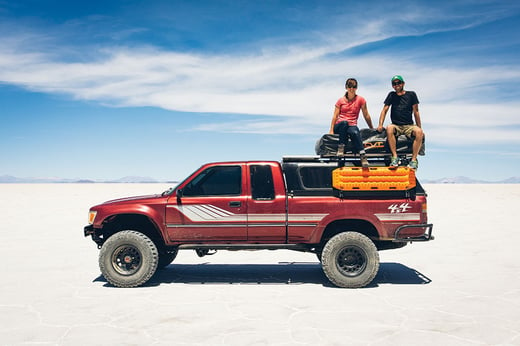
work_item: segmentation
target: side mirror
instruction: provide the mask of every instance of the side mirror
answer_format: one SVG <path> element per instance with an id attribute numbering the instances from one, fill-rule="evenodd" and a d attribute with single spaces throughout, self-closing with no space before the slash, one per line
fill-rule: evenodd
<path id="1" fill-rule="evenodd" d="M 176 191 L 177 204 L 182 204 L 181 197 L 182 199 L 183 194 L 183 190 L 181 189 L 180 189 Z"/>

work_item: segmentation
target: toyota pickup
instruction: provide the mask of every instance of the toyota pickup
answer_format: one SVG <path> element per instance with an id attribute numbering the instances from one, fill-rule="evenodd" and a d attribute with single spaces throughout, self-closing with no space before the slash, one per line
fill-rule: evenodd
<path id="1" fill-rule="evenodd" d="M 84 236 L 90 236 L 99 248 L 99 266 L 102 274 L 110 284 L 119 287 L 133 287 L 145 284 L 159 268 L 167 267 L 175 258 L 179 250 L 192 249 L 201 257 L 219 250 L 239 250 L 282 249 L 315 253 L 321 263 L 324 273 L 331 283 L 339 287 L 356 288 L 369 285 L 379 270 L 379 250 L 400 248 L 412 242 L 433 240 L 432 225 L 427 218 L 427 194 L 417 180 L 413 188 L 405 191 L 355 191 L 337 194 L 332 185 L 332 173 L 339 165 L 333 160 L 310 156 L 301 158 L 283 158 L 282 162 L 272 161 L 220 162 L 205 164 L 176 186 L 160 194 L 112 200 L 90 208 L 88 216 L 89 224 L 84 229 Z"/>

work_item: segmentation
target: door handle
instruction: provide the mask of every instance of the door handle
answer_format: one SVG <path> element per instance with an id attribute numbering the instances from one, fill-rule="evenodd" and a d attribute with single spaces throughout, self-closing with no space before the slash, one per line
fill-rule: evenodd
<path id="1" fill-rule="evenodd" d="M 241 207 L 241 202 L 239 201 L 231 201 L 230 203 L 229 201 L 229 206 L 232 207 Z"/>

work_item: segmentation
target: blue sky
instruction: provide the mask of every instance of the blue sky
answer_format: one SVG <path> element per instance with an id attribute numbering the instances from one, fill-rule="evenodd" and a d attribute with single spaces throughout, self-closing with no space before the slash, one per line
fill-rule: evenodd
<path id="1" fill-rule="evenodd" d="M 460 176 L 494 181 L 520 175 L 520 87 L 520 2 L 516 1 L 269 1 L 124 1 L 0 0 L 0 176 L 114 179 L 126 176 L 146 176 L 162 180 L 178 180 L 208 161 L 261 159 L 280 160 L 283 155 L 313 155 L 315 142 L 328 131 L 335 101 L 343 94 L 345 78 L 354 76 L 359 82 L 358 93 L 366 98 L 373 123 L 377 124 L 383 101 L 390 88 L 390 77 L 396 73 L 405 76 L 406 89 L 418 92 L 422 122 L 427 138 L 426 156 L 420 157 L 419 177 L 427 179 Z"/>

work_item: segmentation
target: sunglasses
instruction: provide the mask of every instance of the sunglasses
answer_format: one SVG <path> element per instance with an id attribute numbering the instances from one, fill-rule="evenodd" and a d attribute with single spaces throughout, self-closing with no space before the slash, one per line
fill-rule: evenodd
<path id="1" fill-rule="evenodd" d="M 357 85 L 348 85 L 347 88 L 357 88 Z"/>
<path id="2" fill-rule="evenodd" d="M 400 85 L 404 83 L 401 81 L 394 81 L 396 82 L 392 82 L 392 86 Z"/>

